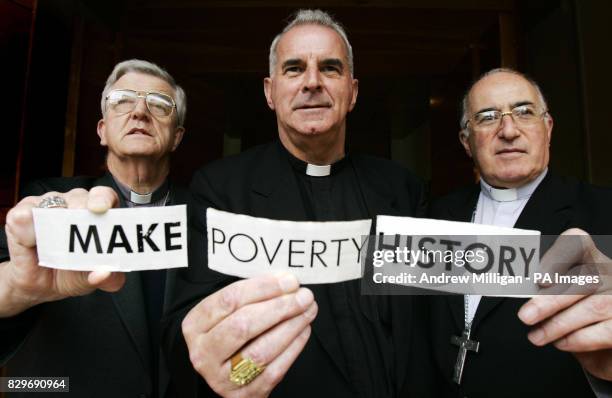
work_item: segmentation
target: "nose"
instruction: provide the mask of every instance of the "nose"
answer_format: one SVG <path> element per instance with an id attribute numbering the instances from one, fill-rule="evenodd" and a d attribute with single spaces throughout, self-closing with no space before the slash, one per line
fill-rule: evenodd
<path id="1" fill-rule="evenodd" d="M 131 117 L 137 119 L 144 119 L 149 117 L 149 111 L 146 104 L 145 98 L 140 97 L 142 98 L 138 98 L 138 100 L 134 108 L 131 113 Z"/>
<path id="2" fill-rule="evenodd" d="M 511 113 L 504 113 L 500 120 L 500 125 L 498 129 L 498 136 L 503 139 L 508 140 L 512 140 L 521 135 Z"/>
<path id="3" fill-rule="evenodd" d="M 319 72 L 318 67 L 312 65 L 307 68 L 304 74 L 303 91 L 306 92 L 313 92 L 320 91 L 322 87 L 322 83 L 320 71 Z"/>

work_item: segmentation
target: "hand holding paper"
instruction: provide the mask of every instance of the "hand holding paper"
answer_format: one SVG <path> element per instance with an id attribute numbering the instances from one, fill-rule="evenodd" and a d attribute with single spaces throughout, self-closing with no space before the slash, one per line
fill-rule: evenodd
<path id="1" fill-rule="evenodd" d="M 577 229 L 570 229 L 563 234 L 545 255 L 542 261 L 542 266 L 558 270 L 559 264 L 564 264 L 576 267 L 595 267 L 604 282 L 597 290 L 597 294 L 551 295 L 542 295 L 535 297 L 523 305 L 518 315 L 523 322 L 529 325 L 536 325 L 529 335 L 529 340 L 538 347 L 552 342 L 558 349 L 573 353 L 584 368 L 596 377 L 612 381 L 612 292 L 608 282 L 612 271 L 612 261 L 597 249 L 591 237 L 584 231 Z M 581 240 L 574 239 L 564 245 L 559 242 L 566 235 L 579 235 Z"/>
<path id="2" fill-rule="evenodd" d="M 32 212 L 33 208 L 37 207 L 43 197 L 26 197 L 7 213 L 6 231 L 8 246 L 11 260 L 0 265 L 0 317 L 13 316 L 39 303 L 57 300 L 67 297 L 87 294 L 96 289 L 108 291 L 118 291 L 126 281 L 124 274 L 98 271 L 90 272 L 57 270 L 39 266 Z M 118 204 L 117 194 L 111 189 L 106 187 L 95 187 L 88 192 L 83 189 L 76 189 L 64 194 L 54 192 L 46 193 L 44 197 L 58 196 L 64 199 L 70 209 L 87 209 L 96 213 L 103 213 Z M 51 209 L 47 211 L 62 211 L 62 209 Z"/>
<path id="3" fill-rule="evenodd" d="M 182 329 L 189 351 L 191 361 L 194 368 L 216 393 L 224 397 L 266 397 L 282 379 L 305 345 L 310 335 L 310 324 L 316 316 L 318 308 L 311 291 L 305 288 L 300 288 L 296 277 L 290 274 L 264 275 L 236 282 L 205 298 L 188 313 L 182 324 Z M 263 373 L 247 385 L 240 387 L 229 380 L 228 373 L 231 366 L 231 358 L 238 353 L 250 359 L 260 367 L 265 367 Z"/>

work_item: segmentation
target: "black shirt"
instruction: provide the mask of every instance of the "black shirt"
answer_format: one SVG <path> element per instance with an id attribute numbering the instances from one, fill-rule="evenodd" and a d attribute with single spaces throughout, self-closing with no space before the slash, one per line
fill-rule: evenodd
<path id="1" fill-rule="evenodd" d="M 370 365 L 382 366 L 381 357 L 390 358 L 392 348 L 388 343 L 389 339 L 386 331 L 378 320 L 376 310 L 386 298 L 378 296 L 362 296 L 359 279 L 335 284 L 328 284 L 326 289 L 339 338 L 335 343 L 342 347 L 344 355 L 343 361 L 347 366 L 351 384 L 355 391 L 355 396 L 372 396 L 383 397 L 391 390 L 382 374 L 386 369 L 372 369 L 366 373 L 370 378 L 364 378 L 362 369 Z M 308 164 L 285 151 L 298 183 L 300 194 L 308 219 L 314 221 L 350 221 L 375 217 L 369 213 L 350 157 L 346 156 L 331 165 L 329 175 L 323 176 L 315 176 L 307 175 Z"/>

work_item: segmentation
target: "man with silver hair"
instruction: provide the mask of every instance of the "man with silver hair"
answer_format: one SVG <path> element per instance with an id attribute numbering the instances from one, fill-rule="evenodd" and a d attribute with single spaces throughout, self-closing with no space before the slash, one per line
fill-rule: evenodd
<path id="1" fill-rule="evenodd" d="M 192 380 L 197 380 L 197 396 L 207 396 L 213 392 L 225 397 L 317 397 L 391 397 L 396 390 L 392 374 L 401 372 L 395 367 L 392 343 L 396 337 L 401 342 L 410 342 L 409 330 L 399 334 L 395 315 L 409 316 L 411 307 L 391 308 L 386 298 L 379 296 L 361 296 L 359 281 L 301 287 L 292 274 L 249 278 L 241 281 L 207 269 L 205 208 L 211 208 L 273 219 L 303 221 L 339 221 L 372 218 L 378 214 L 415 215 L 422 189 L 419 181 L 407 171 L 387 160 L 345 153 L 346 117 L 356 104 L 358 83 L 353 76 L 352 51 L 343 29 L 326 13 L 319 10 L 302 10 L 273 41 L 270 52 L 270 75 L 264 79 L 264 92 L 268 105 L 276 114 L 279 140 L 203 167 L 194 176 L 191 187 L 198 211 L 194 212 L 190 251 L 190 271 L 179 272 L 176 301 L 163 339 L 172 372 L 191 368 Z M 176 381 L 174 385 L 189 386 L 189 381 Z M 411 353 L 400 349 L 407 359 Z"/>
<path id="2" fill-rule="evenodd" d="M 467 396 L 494 396 L 587 397 L 611 388 L 599 379 L 612 380 L 612 297 L 608 291 L 594 295 L 539 295 L 530 300 L 517 298 L 483 297 L 476 295 L 432 297 L 431 333 L 435 372 L 439 372 L 436 396 L 443 397 Z M 589 235 L 609 235 L 612 231 L 612 219 L 609 205 L 612 198 L 612 191 L 555 175 L 548 168 L 553 121 L 541 90 L 535 82 L 516 70 L 501 68 L 484 73 L 468 90 L 463 100 L 463 113 L 459 138 L 467 154 L 473 159 L 481 178 L 480 183 L 452 193 L 431 204 L 430 215 L 434 218 L 537 230 L 543 235 L 578 234 L 585 243 L 575 250 L 564 239 L 557 242 L 541 263 L 555 263 L 589 264 L 605 268 L 612 266 L 609 259 L 598 250 Z M 462 335 L 479 344 L 478 352 L 469 351 L 466 356 L 459 355 L 463 349 L 456 344 Z M 564 253 L 562 259 L 551 261 L 560 251 Z"/>
<path id="3" fill-rule="evenodd" d="M 160 354 L 159 327 L 166 289 L 166 274 L 164 270 L 129 273 L 83 272 L 56 270 L 39 266 L 32 222 L 32 208 L 38 206 L 87 207 L 93 211 L 104 211 L 110 206 L 128 207 L 159 206 L 188 203 L 187 191 L 168 181 L 171 153 L 177 148 L 183 137 L 186 111 L 186 99 L 184 91 L 165 70 L 150 62 L 133 59 L 117 64 L 107 80 L 101 99 L 102 115 L 97 127 L 101 145 L 108 148 L 106 163 L 108 172 L 100 178 L 80 177 L 47 179 L 30 184 L 24 191 L 26 197 L 8 213 L 6 229 L 7 241 L 0 251 L 0 258 L 7 260 L 0 265 L 0 358 L 7 367 L 9 376 L 70 376 L 69 388 L 73 395 L 82 397 L 96 395 L 112 397 L 163 396 L 168 388 L 168 374 Z M 103 187 L 110 187 L 108 194 L 101 202 L 90 199 Z"/>

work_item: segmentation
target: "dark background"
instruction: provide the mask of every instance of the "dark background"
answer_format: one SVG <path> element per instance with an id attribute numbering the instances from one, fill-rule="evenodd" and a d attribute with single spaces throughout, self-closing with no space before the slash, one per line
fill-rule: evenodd
<path id="1" fill-rule="evenodd" d="M 289 1 L 107 0 L 0 0 L 0 71 L 4 81 L 0 102 L 3 142 L 0 159 L 0 223 L 14 202 L 20 186 L 30 180 L 47 176 L 98 175 L 104 170 L 104 151 L 94 130 L 100 115 L 100 95 L 106 78 L 116 62 L 135 57 L 152 61 L 166 68 L 187 91 L 188 107 L 185 139 L 174 157 L 172 174 L 177 180 L 187 183 L 193 171 L 202 164 L 276 137 L 276 119 L 265 103 L 262 82 L 268 71 L 267 59 L 270 42 L 296 8 L 316 6 L 333 13 L 346 27 L 355 52 L 355 76 L 361 81 L 357 108 L 349 115 L 347 132 L 349 152 L 365 152 L 398 160 L 429 182 L 433 194 L 442 194 L 476 179 L 471 164 L 457 141 L 459 100 L 472 78 L 493 67 L 510 66 L 528 73 L 541 83 L 555 121 L 551 166 L 560 174 L 572 175 L 600 185 L 612 185 L 612 167 L 607 155 L 612 139 L 608 125 L 607 96 L 612 90 L 606 62 L 611 30 L 608 20 L 612 13 L 611 3 L 572 0 L 531 2 L 518 0 L 427 1 L 367 0 L 312 2 Z"/>
<path id="2" fill-rule="evenodd" d="M 174 157 L 172 177 L 187 184 L 193 171 L 201 165 L 276 137 L 275 115 L 266 107 L 261 81 L 267 74 L 268 49 L 272 39 L 295 9 L 319 7 L 332 13 L 345 25 L 355 53 L 355 76 L 361 81 L 357 107 L 348 118 L 348 149 L 396 159 L 428 181 L 435 196 L 476 180 L 472 165 L 457 141 L 459 100 L 472 79 L 488 69 L 501 66 L 514 67 L 533 76 L 541 85 L 555 121 L 552 144 L 551 167 L 559 174 L 571 175 L 601 185 L 612 185 L 610 113 L 608 97 L 612 90 L 607 53 L 610 47 L 612 3 L 596 1 L 454 0 L 402 1 L 338 0 L 325 2 L 245 0 L 239 1 L 163 0 L 0 0 L 0 112 L 2 144 L 0 148 L 0 225 L 15 202 L 21 185 L 33 179 L 52 176 L 99 175 L 104 171 L 104 149 L 100 147 L 95 127 L 100 115 L 100 96 L 106 78 L 117 62 L 134 57 L 150 60 L 166 68 L 187 91 L 188 107 L 185 139 Z"/>

